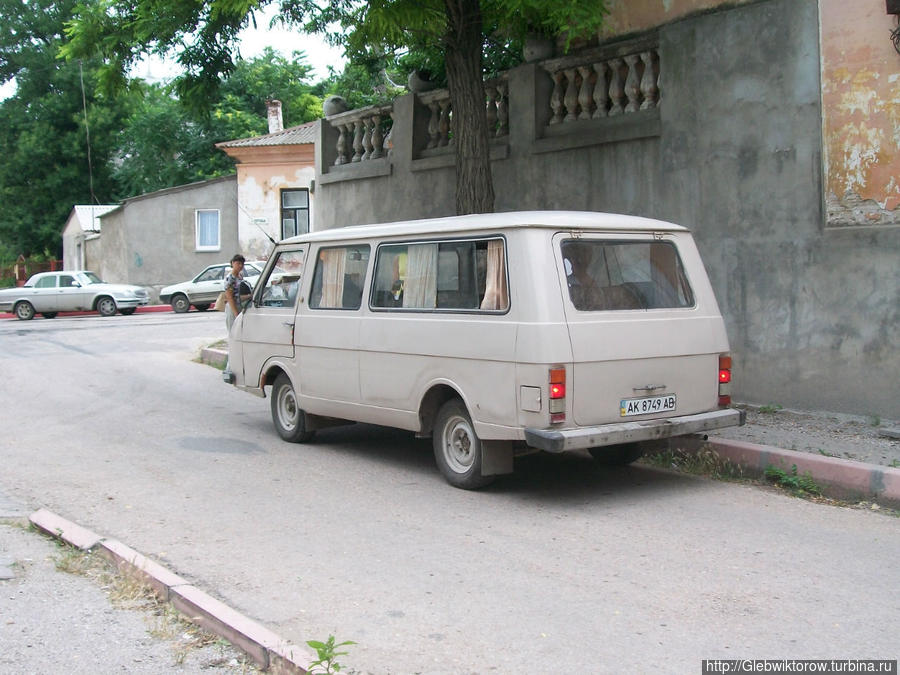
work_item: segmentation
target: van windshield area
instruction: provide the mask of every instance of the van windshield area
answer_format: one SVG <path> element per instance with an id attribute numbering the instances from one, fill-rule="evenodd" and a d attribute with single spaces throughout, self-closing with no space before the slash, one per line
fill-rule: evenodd
<path id="1" fill-rule="evenodd" d="M 570 298 L 576 310 L 584 311 L 601 311 L 678 308 L 694 306 L 694 297 L 675 246 L 668 242 L 652 242 L 569 239 L 560 244 Z"/>

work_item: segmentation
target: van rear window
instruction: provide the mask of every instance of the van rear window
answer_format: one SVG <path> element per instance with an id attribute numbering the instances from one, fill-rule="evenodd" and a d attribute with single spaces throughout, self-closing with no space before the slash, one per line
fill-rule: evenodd
<path id="1" fill-rule="evenodd" d="M 630 242 L 582 239 L 569 239 L 560 244 L 570 298 L 576 310 L 589 311 L 653 309 L 692 307 L 694 303 L 694 297 L 675 245 L 668 242 Z"/>
<path id="2" fill-rule="evenodd" d="M 505 249 L 503 238 L 476 240 L 390 244 L 378 247 L 372 293 L 371 306 L 376 309 L 506 311 L 509 306 Z"/>

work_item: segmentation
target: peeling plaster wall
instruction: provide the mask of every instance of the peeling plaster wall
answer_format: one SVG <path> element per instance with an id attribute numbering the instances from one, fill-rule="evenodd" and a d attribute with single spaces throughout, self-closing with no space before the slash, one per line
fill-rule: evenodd
<path id="1" fill-rule="evenodd" d="M 280 189 L 285 188 L 309 188 L 315 177 L 314 166 L 299 166 L 295 163 L 263 165 L 238 165 L 238 200 L 241 208 L 238 217 L 238 233 L 240 250 L 247 259 L 267 259 L 272 251 L 272 244 L 265 235 L 267 234 L 277 241 L 281 238 L 280 218 Z M 310 228 L 313 229 L 313 211 L 312 204 L 314 197 L 310 192 Z"/>
<path id="2" fill-rule="evenodd" d="M 894 17 L 885 14 L 885 0 L 819 0 L 822 62 L 822 87 L 825 187 L 828 226 L 861 226 L 900 225 L 900 110 L 900 58 L 888 36 L 895 23 Z"/>

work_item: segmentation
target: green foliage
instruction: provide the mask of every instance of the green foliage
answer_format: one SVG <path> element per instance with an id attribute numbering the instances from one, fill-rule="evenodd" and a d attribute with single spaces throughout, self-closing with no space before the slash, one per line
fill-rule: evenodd
<path id="1" fill-rule="evenodd" d="M 821 496 L 822 492 L 821 488 L 817 485 L 809 472 L 799 475 L 796 464 L 793 464 L 790 472 L 770 464 L 765 471 L 766 478 L 775 484 L 788 490 L 796 496 Z"/>
<path id="2" fill-rule="evenodd" d="M 352 641 L 346 641 L 335 644 L 335 637 L 331 634 L 328 639 L 324 642 L 312 640 L 307 641 L 307 645 L 314 649 L 317 653 L 317 659 L 310 664 L 310 673 L 314 672 L 329 675 L 340 672 L 342 666 L 336 661 L 337 657 L 345 655 L 349 652 L 343 651 L 336 651 L 342 647 L 357 644 Z"/>
<path id="3" fill-rule="evenodd" d="M 778 404 L 768 404 L 759 407 L 759 412 L 765 414 L 774 414 L 781 410 L 782 410 L 782 406 Z"/>

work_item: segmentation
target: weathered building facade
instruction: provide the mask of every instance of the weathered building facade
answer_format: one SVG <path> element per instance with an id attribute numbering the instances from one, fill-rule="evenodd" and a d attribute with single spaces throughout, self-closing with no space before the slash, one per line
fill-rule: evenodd
<path id="1" fill-rule="evenodd" d="M 900 60 L 888 37 L 893 24 L 882 0 L 751 0 L 725 3 L 712 0 L 620 0 L 608 3 L 611 11 L 600 45 L 523 65 L 486 84 L 486 104 L 494 136 L 491 153 L 497 210 L 578 209 L 619 212 L 671 220 L 694 230 L 727 323 L 735 359 L 735 395 L 739 400 L 898 418 L 897 387 L 889 373 L 900 373 L 900 266 L 898 72 Z M 316 229 L 451 214 L 454 208 L 452 112 L 446 90 L 403 96 L 387 106 L 346 112 L 322 121 L 316 160 Z"/>
<path id="2" fill-rule="evenodd" d="M 106 280 L 144 286 L 151 290 L 151 301 L 157 301 L 159 290 L 164 286 L 190 279 L 209 265 L 229 260 L 238 249 L 236 176 L 229 176 L 165 189 L 127 199 L 117 207 L 102 216 L 101 269 L 94 269 Z"/>

